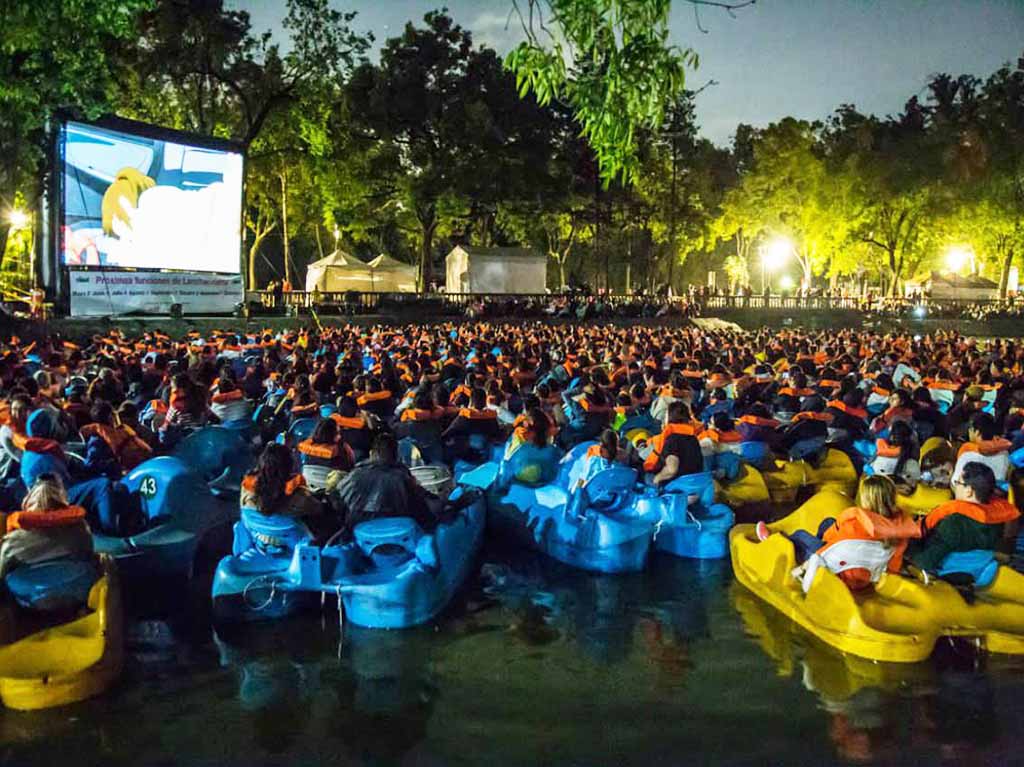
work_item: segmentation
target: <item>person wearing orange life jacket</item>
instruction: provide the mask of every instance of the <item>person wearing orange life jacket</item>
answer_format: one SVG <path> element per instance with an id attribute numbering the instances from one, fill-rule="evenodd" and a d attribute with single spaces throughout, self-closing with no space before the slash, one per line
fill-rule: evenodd
<path id="1" fill-rule="evenodd" d="M 568 449 L 581 442 L 597 438 L 605 428 L 610 426 L 614 411 L 604 391 L 599 387 L 589 383 L 584 386 L 582 394 L 574 396 L 567 392 L 562 394 L 563 408 L 554 410 L 555 417 L 561 428 L 559 438 L 562 447 Z"/>
<path id="2" fill-rule="evenodd" d="M 674 371 L 671 376 L 668 384 L 660 389 L 657 396 L 653 401 L 650 407 L 650 416 L 658 421 L 663 420 L 669 404 L 675 401 L 682 401 L 688 405 L 692 402 L 693 391 L 690 387 L 684 375 L 678 371 Z"/>
<path id="3" fill-rule="evenodd" d="M 857 496 L 857 505 L 841 512 L 837 517 L 823 520 L 816 535 L 800 529 L 788 536 L 795 546 L 796 561 L 802 565 L 795 573 L 802 581 L 805 593 L 810 589 L 817 569 L 823 566 L 836 573 L 853 592 L 867 588 L 885 572 L 896 573 L 901 569 L 909 541 L 922 536 L 921 524 L 900 512 L 896 504 L 896 487 L 888 477 L 871 475 L 863 480 Z M 755 533 L 760 541 L 766 540 L 771 534 L 765 522 L 758 522 Z"/>
<path id="4" fill-rule="evenodd" d="M 324 505 L 311 494 L 301 474 L 295 474 L 293 470 L 293 458 L 291 450 L 282 444 L 271 443 L 266 445 L 256 462 L 252 473 L 243 478 L 239 500 L 241 508 L 258 512 L 266 516 L 277 515 L 300 519 L 307 524 L 314 533 L 329 534 L 333 521 L 327 518 Z"/>
<path id="5" fill-rule="evenodd" d="M 734 421 L 725 412 L 718 412 L 712 417 L 711 425 L 699 435 L 699 439 L 706 466 L 719 477 L 732 474 L 738 467 L 738 461 L 741 454 L 742 435 L 736 430 Z"/>
<path id="6" fill-rule="evenodd" d="M 348 471 L 354 466 L 355 460 L 352 448 L 345 443 L 336 421 L 330 418 L 319 420 L 310 437 L 297 445 L 300 460 L 303 466 L 310 465 L 320 466 L 339 471 Z"/>
<path id="7" fill-rule="evenodd" d="M 876 434 L 881 434 L 890 428 L 893 422 L 900 420 L 912 423 L 914 414 L 912 398 L 909 390 L 897 389 L 891 392 L 887 400 L 888 407 L 882 414 L 875 418 L 871 425 L 871 430 Z"/>
<path id="8" fill-rule="evenodd" d="M 440 463 L 443 459 L 443 446 L 442 435 L 444 428 L 445 409 L 435 403 L 433 392 L 428 387 L 420 390 L 415 395 L 412 406 L 402 411 L 399 422 L 394 429 L 397 439 L 410 439 L 414 441 L 427 463 Z"/>
<path id="9" fill-rule="evenodd" d="M 887 438 L 876 439 L 876 455 L 870 465 L 873 474 L 891 478 L 900 493 L 908 495 L 913 492 L 921 478 L 921 469 L 917 458 L 918 450 L 915 436 L 909 424 L 904 421 L 895 421 L 891 427 Z"/>
<path id="10" fill-rule="evenodd" d="M 152 448 L 141 439 L 128 427 L 118 424 L 112 406 L 108 403 L 101 400 L 93 405 L 91 413 L 94 423 L 84 426 L 80 431 L 82 436 L 86 441 L 85 467 L 94 475 L 105 475 L 115 480 L 152 456 Z"/>
<path id="11" fill-rule="evenodd" d="M 356 402 L 360 409 L 372 414 L 384 422 L 388 422 L 394 416 L 395 406 L 395 401 L 391 391 L 383 388 L 380 380 L 374 377 L 366 379 L 364 392 L 358 396 Z"/>
<path id="12" fill-rule="evenodd" d="M 357 462 L 364 459 L 368 454 L 374 436 L 380 426 L 380 421 L 373 415 L 361 410 L 352 396 L 341 396 L 337 402 L 337 411 L 330 416 L 337 424 L 345 442 L 353 449 Z"/>
<path id="13" fill-rule="evenodd" d="M 1020 512 L 1014 505 L 996 495 L 996 480 L 991 468 L 983 463 L 969 462 L 962 469 L 960 476 L 951 483 L 954 499 L 935 508 L 925 518 L 923 524 L 925 537 L 920 547 L 908 554 L 910 561 L 921 569 L 932 572 L 937 571 L 950 553 L 980 550 L 994 551 L 1010 543 L 1016 537 L 1019 524 Z"/>
<path id="14" fill-rule="evenodd" d="M 470 395 L 470 406 L 459 410 L 458 414 L 440 437 L 449 448 L 453 458 L 470 461 L 487 459 L 486 446 L 497 442 L 501 437 L 502 431 L 495 411 L 486 408 L 486 395 L 483 389 L 475 388 Z"/>
<path id="15" fill-rule="evenodd" d="M 815 460 L 823 454 L 832 420 L 831 414 L 826 411 L 825 404 L 819 396 L 811 396 L 804 401 L 803 409 L 795 414 L 780 436 L 776 446 L 793 460 Z"/>
<path id="16" fill-rule="evenodd" d="M 252 405 L 245 397 L 243 392 L 231 377 L 222 375 L 219 380 L 217 393 L 213 394 L 211 398 L 210 409 L 222 424 L 247 421 L 252 417 Z"/>
<path id="17" fill-rule="evenodd" d="M 628 444 L 622 445 L 616 432 L 607 428 L 601 435 L 598 444 L 591 446 L 585 454 L 583 468 L 579 476 L 578 485 L 583 486 L 593 477 L 600 472 L 611 467 L 615 462 L 628 466 L 631 462 L 631 455 L 627 448 Z"/>
<path id="18" fill-rule="evenodd" d="M 0 579 L 19 567 L 57 560 L 89 560 L 93 553 L 93 538 L 86 520 L 85 510 L 68 502 L 63 483 L 55 475 L 41 475 L 22 502 L 22 510 L 6 516 L 6 533 L 0 545 Z"/>
<path id="19" fill-rule="evenodd" d="M 998 435 L 996 422 L 992 415 L 984 412 L 977 412 L 971 419 L 968 431 L 968 441 L 960 447 L 952 478 L 954 482 L 959 478 L 964 466 L 970 462 L 983 463 L 991 468 L 997 483 L 1007 481 L 1011 467 L 1009 453 L 1012 445 L 1010 441 Z"/>
<path id="20" fill-rule="evenodd" d="M 755 403 L 747 409 L 745 413 L 735 420 L 736 430 L 740 433 L 743 442 L 759 442 L 771 446 L 777 444 L 780 436 L 778 429 L 781 425 L 779 421 L 772 417 L 767 407 L 761 403 Z"/>
<path id="21" fill-rule="evenodd" d="M 664 426 L 661 433 L 651 438 L 648 444 L 651 449 L 643 464 L 644 471 L 653 476 L 652 481 L 655 486 L 661 486 L 680 476 L 704 472 L 704 462 L 697 436 L 700 430 L 698 425 L 692 422 L 690 411 L 686 404 L 677 400 L 669 405 Z"/>

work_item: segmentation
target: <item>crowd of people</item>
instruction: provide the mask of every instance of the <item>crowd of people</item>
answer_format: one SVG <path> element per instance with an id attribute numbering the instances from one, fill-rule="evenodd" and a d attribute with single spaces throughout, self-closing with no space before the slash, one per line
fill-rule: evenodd
<path id="1" fill-rule="evenodd" d="M 677 477 L 711 469 L 725 481 L 737 456 L 771 472 L 779 460 L 820 461 L 829 450 L 842 450 L 869 477 L 849 511 L 824 528 L 793 537 L 804 556 L 851 537 L 885 543 L 888 567 L 899 569 L 905 560 L 930 570 L 954 550 L 1007 548 L 1017 532 L 1018 511 L 1005 497 L 1015 479 L 1011 454 L 1024 445 L 1024 346 L 1012 340 L 975 341 L 953 333 L 884 335 L 866 330 L 753 332 L 645 325 L 505 323 L 476 322 L 366 327 L 352 325 L 295 331 L 217 332 L 174 340 L 155 330 L 134 339 L 116 331 L 76 342 L 55 336 L 26 345 L 14 338 L 3 346 L 1 359 L 0 510 L 8 512 L 0 570 L 58 556 L 85 556 L 92 550 L 87 528 L 127 535 L 144 523 L 118 478 L 147 458 L 168 451 L 187 434 L 212 423 L 251 430 L 266 443 L 241 489 L 242 508 L 303 518 L 318 535 L 334 535 L 374 516 L 411 516 L 427 529 L 436 523 L 442 506 L 415 480 L 406 463 L 413 452 L 429 463 L 484 462 L 497 445 L 505 445 L 498 482 L 549 483 L 562 452 L 592 439 L 580 483 L 614 461 L 634 467 L 647 484 L 662 488 Z M 919 483 L 950 487 L 954 499 L 933 509 L 920 524 L 900 514 L 895 494 L 912 493 Z M 273 438 L 306 418 L 314 424 L 308 437 L 280 443 Z M 921 445 L 932 436 L 949 441 L 922 457 Z M 853 572 L 850 587 L 865 588 L 864 574 Z M 319 488 L 308 486 L 310 474 L 326 477 Z M 639 419 L 648 424 L 643 430 L 623 428 Z M 867 440 L 875 448 L 866 456 L 860 446 Z"/>

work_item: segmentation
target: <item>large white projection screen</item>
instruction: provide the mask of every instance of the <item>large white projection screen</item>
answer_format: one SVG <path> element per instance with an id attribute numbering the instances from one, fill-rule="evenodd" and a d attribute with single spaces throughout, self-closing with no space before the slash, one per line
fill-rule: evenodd
<path id="1" fill-rule="evenodd" d="M 240 265 L 243 158 L 240 153 L 178 143 L 69 121 L 62 126 L 59 150 L 62 159 L 63 193 L 60 232 L 63 264 L 73 267 L 115 267 L 239 273 Z"/>

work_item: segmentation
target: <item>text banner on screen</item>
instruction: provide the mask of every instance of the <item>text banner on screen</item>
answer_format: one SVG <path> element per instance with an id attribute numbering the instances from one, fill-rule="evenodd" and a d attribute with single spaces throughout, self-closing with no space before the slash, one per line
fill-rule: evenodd
<path id="1" fill-rule="evenodd" d="M 70 316 L 111 316 L 138 312 L 152 314 L 169 314 L 171 304 L 180 303 L 185 314 L 212 314 L 232 312 L 237 304 L 243 300 L 243 285 L 241 275 L 220 275 L 197 273 L 157 273 L 87 270 L 70 270 Z"/>
<path id="2" fill-rule="evenodd" d="M 122 129 L 67 121 L 62 125 L 59 140 L 62 189 L 59 226 L 61 262 L 68 267 L 86 266 L 115 268 L 170 269 L 238 274 L 240 269 L 242 191 L 244 167 L 243 153 L 206 145 L 212 140 L 200 138 L 176 141 L 153 137 L 153 126 L 126 126 Z"/>

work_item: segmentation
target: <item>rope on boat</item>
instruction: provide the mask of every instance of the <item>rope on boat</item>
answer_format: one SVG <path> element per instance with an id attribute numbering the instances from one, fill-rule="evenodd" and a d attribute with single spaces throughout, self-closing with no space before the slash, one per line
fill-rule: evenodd
<path id="1" fill-rule="evenodd" d="M 261 611 L 269 607 L 272 603 L 276 595 L 276 588 L 278 580 L 275 576 L 269 575 L 260 575 L 248 582 L 242 592 L 242 600 L 249 608 L 257 611 Z M 266 601 L 259 605 L 252 604 L 249 600 L 248 595 L 251 588 L 261 582 L 268 582 L 270 585 L 270 593 Z"/>

